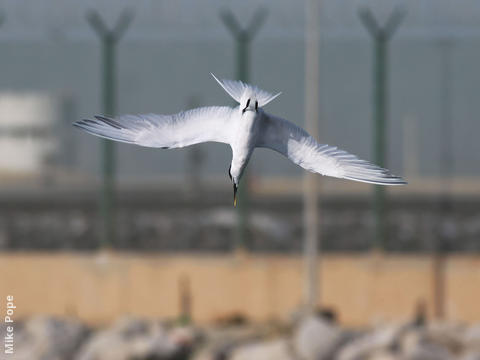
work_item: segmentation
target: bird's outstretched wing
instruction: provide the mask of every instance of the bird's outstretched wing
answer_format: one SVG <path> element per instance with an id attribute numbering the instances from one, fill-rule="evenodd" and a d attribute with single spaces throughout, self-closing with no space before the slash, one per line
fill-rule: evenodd
<path id="1" fill-rule="evenodd" d="M 398 185 L 407 183 L 401 178 L 392 174 L 387 170 L 377 166 L 369 162 L 362 160 L 347 152 L 331 146 L 319 143 L 303 129 L 286 120 L 264 113 L 263 114 L 260 131 L 256 146 L 259 147 L 269 148 L 282 154 L 298 165 L 309 171 L 329 176 L 374 184 L 387 185 Z"/>
<path id="2" fill-rule="evenodd" d="M 95 115 L 95 119 L 87 119 L 73 123 L 73 125 L 97 136 L 112 140 L 149 147 L 172 148 L 178 148 L 209 141 L 215 142 L 230 143 L 232 134 L 229 122 L 233 110 L 229 107 L 203 107 L 171 115 L 158 115 L 154 114 L 136 115 L 125 115 L 113 118 Z"/>

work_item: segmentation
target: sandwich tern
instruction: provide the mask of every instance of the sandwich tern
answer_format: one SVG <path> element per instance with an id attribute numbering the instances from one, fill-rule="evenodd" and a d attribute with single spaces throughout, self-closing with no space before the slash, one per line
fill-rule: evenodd
<path id="1" fill-rule="evenodd" d="M 389 171 L 335 147 L 319 143 L 303 129 L 284 119 L 264 112 L 263 107 L 282 93 L 272 94 L 257 87 L 239 81 L 227 80 L 220 80 L 211 74 L 222 87 L 239 105 L 235 107 L 221 106 L 202 107 L 170 115 L 147 114 L 141 115 L 125 115 L 112 118 L 98 115 L 91 119 L 78 120 L 73 125 L 91 134 L 108 139 L 148 147 L 166 149 L 179 148 L 203 142 L 217 142 L 229 144 L 232 150 L 232 158 L 228 173 L 233 184 L 234 206 L 236 206 L 239 182 L 253 152 L 256 147 L 268 148 L 278 152 L 306 170 L 322 175 L 380 185 L 401 185 L 407 183 L 400 177 L 393 175 Z"/>

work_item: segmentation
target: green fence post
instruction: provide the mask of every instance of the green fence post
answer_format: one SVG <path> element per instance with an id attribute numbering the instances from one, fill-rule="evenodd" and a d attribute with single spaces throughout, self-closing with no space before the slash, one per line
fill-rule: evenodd
<path id="1" fill-rule="evenodd" d="M 388 93 L 388 81 L 387 77 L 388 73 L 388 43 L 391 38 L 403 19 L 406 13 L 402 8 L 396 8 L 390 15 L 383 27 L 379 25 L 371 10 L 367 8 L 363 8 L 359 10 L 359 16 L 362 22 L 374 40 L 374 53 L 373 76 L 374 88 L 373 92 L 374 114 L 374 142 L 373 146 L 374 156 L 374 162 L 381 167 L 386 167 L 386 145 L 387 141 L 386 136 Z M 373 206 L 375 221 L 375 225 L 373 241 L 373 248 L 379 249 L 383 249 L 385 245 L 387 235 L 386 220 L 386 198 L 385 187 L 378 185 L 374 185 Z"/>
<path id="2" fill-rule="evenodd" d="M 267 13 L 265 9 L 261 8 L 257 10 L 247 26 L 243 28 L 230 10 L 221 11 L 220 17 L 225 25 L 232 35 L 236 42 L 236 78 L 244 82 L 249 82 L 250 66 L 250 44 L 265 20 Z M 237 222 L 236 241 L 235 247 L 245 249 L 247 246 L 246 241 L 248 225 L 249 199 L 249 172 L 245 171 L 243 178 L 243 186 L 240 186 L 238 192 L 237 214 L 238 218 Z"/>
<path id="3" fill-rule="evenodd" d="M 108 116 L 115 116 L 116 104 L 116 72 L 115 53 L 116 45 L 127 29 L 133 18 L 133 12 L 127 9 L 122 12 L 113 29 L 108 29 L 106 24 L 97 11 L 88 11 L 85 17 L 100 39 L 102 47 L 102 98 L 104 114 Z M 107 248 L 112 246 L 115 238 L 115 214 L 114 210 L 115 194 L 115 145 L 111 140 L 101 139 L 101 144 L 102 158 L 101 162 L 102 176 L 102 187 L 99 201 L 100 203 L 100 212 L 102 219 L 102 224 L 100 241 L 101 247 Z"/>

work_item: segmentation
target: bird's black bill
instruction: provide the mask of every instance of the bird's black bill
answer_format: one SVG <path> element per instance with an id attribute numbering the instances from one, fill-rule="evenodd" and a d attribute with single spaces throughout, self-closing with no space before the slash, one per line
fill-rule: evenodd
<path id="1" fill-rule="evenodd" d="M 234 182 L 233 186 L 234 192 L 234 207 L 236 207 L 237 203 L 237 190 L 238 188 L 236 184 Z"/>
<path id="2" fill-rule="evenodd" d="M 248 108 L 250 104 L 250 99 L 248 99 L 248 100 L 245 107 L 242 111 L 242 114 L 245 113 L 245 112 Z"/>

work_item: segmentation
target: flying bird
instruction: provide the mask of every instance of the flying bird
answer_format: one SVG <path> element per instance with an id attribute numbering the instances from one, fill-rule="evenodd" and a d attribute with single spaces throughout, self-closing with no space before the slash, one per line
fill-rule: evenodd
<path id="1" fill-rule="evenodd" d="M 391 174 L 388 170 L 384 169 L 336 147 L 319 143 L 303 129 L 284 119 L 265 112 L 262 108 L 282 93 L 272 94 L 259 88 L 240 81 L 220 80 L 211 74 L 220 85 L 239 105 L 235 107 L 221 106 L 202 107 L 170 115 L 145 114 L 141 115 L 125 115 L 113 118 L 98 115 L 91 119 L 78 120 L 73 125 L 91 134 L 108 139 L 148 147 L 166 149 L 179 148 L 203 142 L 217 142 L 229 144 L 232 150 L 232 158 L 228 173 L 233 184 L 234 206 L 237 202 L 237 191 L 242 175 L 255 148 L 267 148 L 278 152 L 306 170 L 323 175 L 379 185 L 401 185 L 406 183 L 402 178 Z"/>

